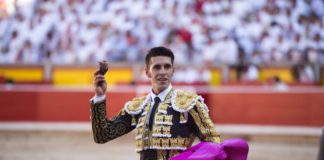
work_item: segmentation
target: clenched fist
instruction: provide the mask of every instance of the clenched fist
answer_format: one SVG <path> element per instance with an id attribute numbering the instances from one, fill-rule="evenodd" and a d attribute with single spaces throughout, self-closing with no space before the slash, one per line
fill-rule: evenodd
<path id="1" fill-rule="evenodd" d="M 100 96 L 105 94 L 107 88 L 107 84 L 104 76 L 105 74 L 108 70 L 108 65 L 107 61 L 104 60 L 104 61 L 99 62 L 99 70 L 97 70 L 94 74 L 94 80 L 93 85 L 94 83 L 95 92 L 97 96 Z"/>

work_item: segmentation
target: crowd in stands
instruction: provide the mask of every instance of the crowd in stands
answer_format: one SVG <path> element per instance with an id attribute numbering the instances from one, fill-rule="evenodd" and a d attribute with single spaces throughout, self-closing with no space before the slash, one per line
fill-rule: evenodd
<path id="1" fill-rule="evenodd" d="M 14 13 L 1 17 L 0 38 L 1 42 L 1 63 L 39 63 L 45 60 L 49 60 L 54 63 L 66 63 L 87 62 L 99 59 L 108 59 L 112 61 L 123 61 L 132 62 L 141 61 L 148 48 L 152 46 L 165 45 L 173 49 L 180 64 L 191 62 L 200 64 L 204 62 L 234 64 L 241 60 L 250 61 L 257 64 L 265 62 L 298 62 L 306 60 L 311 62 L 324 61 L 323 57 L 324 43 L 324 5 L 322 0 L 196 0 L 159 0 L 153 1 L 129 0 L 36 0 L 29 5 L 20 6 L 16 4 Z"/>
<path id="2" fill-rule="evenodd" d="M 99 60 L 106 59 L 111 62 L 143 62 L 143 58 L 150 47 L 162 45 L 167 46 L 174 51 L 177 64 L 190 64 L 197 65 L 202 64 L 215 65 L 224 64 L 233 65 L 250 63 L 254 65 L 280 63 L 304 64 L 309 63 L 324 63 L 324 0 L 180 0 L 47 0 L 31 0 L 32 3 L 21 5 L 17 2 L 24 0 L 17 0 L 13 12 L 0 15 L 0 64 L 37 64 L 48 62 L 55 64 L 73 64 L 94 63 Z"/>

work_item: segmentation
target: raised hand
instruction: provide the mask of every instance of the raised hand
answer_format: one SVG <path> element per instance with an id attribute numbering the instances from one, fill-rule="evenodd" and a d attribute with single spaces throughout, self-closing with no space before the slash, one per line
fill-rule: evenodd
<path id="1" fill-rule="evenodd" d="M 106 60 L 101 61 L 97 62 L 99 63 L 99 71 L 98 69 L 95 73 L 95 75 L 101 74 L 102 75 L 106 75 L 104 74 L 108 71 L 109 67 L 108 64 Z"/>
<path id="2" fill-rule="evenodd" d="M 99 64 L 99 70 L 96 71 L 94 75 L 94 80 L 93 85 L 94 83 L 95 92 L 97 96 L 100 96 L 105 94 L 107 88 L 107 84 L 104 76 L 105 74 L 108 70 L 108 65 L 107 61 L 103 60 L 105 61 L 98 62 Z"/>

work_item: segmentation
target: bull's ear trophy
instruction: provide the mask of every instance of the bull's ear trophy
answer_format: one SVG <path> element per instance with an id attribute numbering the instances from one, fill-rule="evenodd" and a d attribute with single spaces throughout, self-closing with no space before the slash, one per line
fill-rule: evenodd
<path id="1" fill-rule="evenodd" d="M 96 75 L 100 74 L 101 75 L 105 75 L 108 70 L 109 66 L 108 67 L 108 62 L 105 60 L 97 62 L 99 63 L 99 70 L 94 74 Z"/>
<path id="2" fill-rule="evenodd" d="M 99 63 L 99 71 L 98 69 L 95 73 L 95 75 L 105 75 L 108 70 L 109 67 L 107 61 L 105 60 L 97 62 Z M 102 81 L 97 83 L 99 84 L 97 85 L 101 86 L 102 85 L 104 81 Z"/>

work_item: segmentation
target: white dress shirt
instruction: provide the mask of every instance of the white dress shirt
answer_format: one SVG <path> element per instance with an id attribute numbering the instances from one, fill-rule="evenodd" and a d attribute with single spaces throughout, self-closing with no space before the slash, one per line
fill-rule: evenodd
<path id="1" fill-rule="evenodd" d="M 150 123 L 149 122 L 149 121 L 151 114 L 153 106 L 155 103 L 154 98 L 158 96 L 160 99 L 162 103 L 165 99 L 167 95 L 171 90 L 172 89 L 172 85 L 171 84 L 167 87 L 169 88 L 167 88 L 159 94 L 157 95 L 153 93 L 153 91 L 150 92 L 151 101 L 151 105 L 146 119 L 146 124 Z"/>

